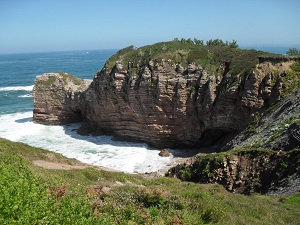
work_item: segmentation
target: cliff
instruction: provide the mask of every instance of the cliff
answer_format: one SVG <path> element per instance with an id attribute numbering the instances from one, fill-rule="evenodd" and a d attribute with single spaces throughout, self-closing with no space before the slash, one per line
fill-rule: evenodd
<path id="1" fill-rule="evenodd" d="M 131 48 L 122 50 L 110 59 L 101 71 L 97 73 L 91 86 L 83 94 L 85 101 L 82 106 L 83 126 L 87 131 L 98 135 L 105 134 L 112 134 L 116 139 L 145 142 L 158 147 L 169 147 L 174 148 L 207 146 L 215 143 L 226 136 L 243 130 L 255 117 L 255 113 L 279 100 L 283 87 L 284 77 L 295 61 L 291 60 L 273 63 L 269 61 L 259 62 L 259 52 L 226 48 L 222 49 L 211 46 L 207 46 L 190 50 L 174 50 L 171 43 L 163 43 L 157 46 L 147 47 L 136 49 Z M 155 52 L 155 48 L 160 48 L 160 54 Z M 210 57 L 209 62 L 205 61 L 206 57 Z M 197 57 L 205 57 L 199 61 Z"/>
<path id="2" fill-rule="evenodd" d="M 96 135 L 109 134 L 120 140 L 124 140 L 144 142 L 157 147 L 169 147 L 174 148 L 207 146 L 215 144 L 229 135 L 238 133 L 247 127 L 248 123 L 256 118 L 256 113 L 264 110 L 269 106 L 280 100 L 285 91 L 293 86 L 292 67 L 298 59 L 291 59 L 261 52 L 236 49 L 220 46 L 200 46 L 193 43 L 183 43 L 179 41 L 171 41 L 143 47 L 136 49 L 131 46 L 121 50 L 107 61 L 103 69 L 96 74 L 93 81 L 87 89 L 80 92 L 74 91 L 69 92 L 58 81 L 53 85 L 34 95 L 35 100 L 34 121 L 48 123 L 67 123 L 73 121 L 78 121 L 82 116 L 82 126 L 79 132 L 83 134 L 92 133 Z M 53 93 L 61 93 L 58 101 L 52 97 Z"/>
<path id="3" fill-rule="evenodd" d="M 229 191 L 247 194 L 254 192 L 281 194 L 291 193 L 299 191 L 300 176 L 299 171 L 300 121 L 299 80 L 300 68 L 300 57 L 288 57 L 252 50 L 244 50 L 220 46 L 204 46 L 188 42 L 172 41 L 139 48 L 129 47 L 121 50 L 111 57 L 95 76 L 92 82 L 79 79 L 64 73 L 53 73 L 36 77 L 34 91 L 34 122 L 48 124 L 63 124 L 82 121 L 79 134 L 111 135 L 120 140 L 144 142 L 157 147 L 181 148 L 192 147 L 213 146 L 222 153 L 207 155 L 199 154 L 186 163 L 175 167 L 169 171 L 168 175 L 185 180 L 203 183 L 220 183 Z"/>

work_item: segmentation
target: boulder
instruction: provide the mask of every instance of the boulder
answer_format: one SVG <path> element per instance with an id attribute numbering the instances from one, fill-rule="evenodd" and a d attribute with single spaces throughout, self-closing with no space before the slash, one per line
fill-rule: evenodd
<path id="1" fill-rule="evenodd" d="M 167 149 L 163 149 L 159 152 L 159 156 L 164 157 L 169 157 L 171 155 L 169 151 Z"/>

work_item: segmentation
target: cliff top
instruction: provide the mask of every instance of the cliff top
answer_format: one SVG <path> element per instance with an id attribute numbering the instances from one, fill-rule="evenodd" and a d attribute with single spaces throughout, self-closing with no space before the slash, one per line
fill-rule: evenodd
<path id="1" fill-rule="evenodd" d="M 67 89 L 69 89 L 75 91 L 81 91 L 85 90 L 92 81 L 93 80 L 90 80 L 78 78 L 67 73 L 63 72 L 56 73 L 52 72 L 50 73 L 45 73 L 42 75 L 36 77 L 35 86 L 35 88 L 49 88 L 55 82 L 61 83 Z"/>
<path id="2" fill-rule="evenodd" d="M 119 51 L 108 60 L 105 66 L 110 71 L 115 65 L 116 61 L 120 61 L 126 67 L 130 61 L 131 67 L 136 67 L 137 64 L 142 65 L 148 64 L 151 60 L 155 62 L 160 62 L 165 59 L 171 65 L 179 63 L 185 67 L 192 62 L 198 65 L 211 74 L 217 71 L 221 64 L 228 61 L 230 64 L 230 74 L 237 74 L 249 70 L 253 70 L 260 60 L 281 59 L 288 59 L 290 58 L 282 55 L 253 50 L 243 50 L 230 45 L 203 45 L 203 43 L 199 43 L 187 40 L 175 40 L 167 42 L 162 42 L 138 48 L 130 46 Z"/>

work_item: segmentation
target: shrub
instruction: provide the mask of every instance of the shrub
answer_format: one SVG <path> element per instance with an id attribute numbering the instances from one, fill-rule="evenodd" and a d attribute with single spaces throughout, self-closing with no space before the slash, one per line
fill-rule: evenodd
<path id="1" fill-rule="evenodd" d="M 300 51 L 299 51 L 295 48 L 290 48 L 286 53 L 287 55 L 292 56 L 299 56 L 300 55 Z"/>
<path id="2" fill-rule="evenodd" d="M 30 224 L 37 224 L 43 222 L 49 222 L 47 216 L 51 214 L 51 209 L 55 201 L 53 197 L 47 193 L 47 187 L 35 176 L 32 173 L 28 168 L 24 160 L 17 156 L 12 155 L 8 156 L 6 154 L 0 153 L 0 223 L 3 224 L 9 223 Z"/>

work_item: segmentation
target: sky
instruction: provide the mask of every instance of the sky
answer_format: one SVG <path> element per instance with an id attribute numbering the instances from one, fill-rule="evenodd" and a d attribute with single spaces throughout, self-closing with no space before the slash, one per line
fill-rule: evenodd
<path id="1" fill-rule="evenodd" d="M 141 46 L 163 41 L 169 41 L 175 38 L 197 38 L 205 41 L 218 38 L 229 41 L 236 40 L 240 46 L 245 45 L 251 46 L 260 45 L 300 45 L 300 0 L 160 0 L 153 0 L 149 1 L 143 0 L 0 0 L 0 53 L 42 52 L 53 51 L 76 50 L 109 49 L 119 49 L 130 45 Z"/>

